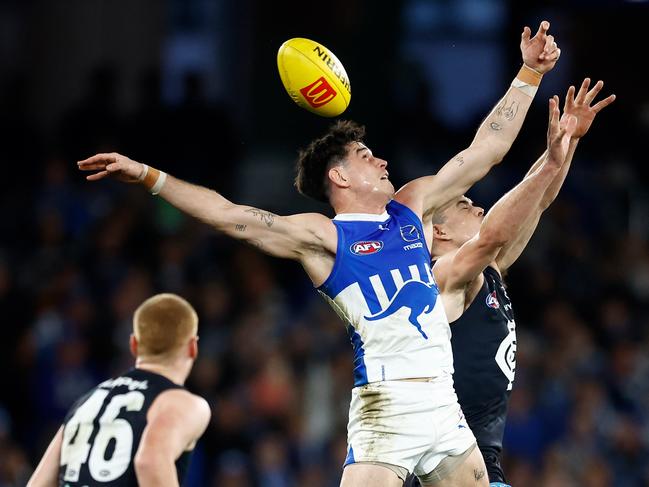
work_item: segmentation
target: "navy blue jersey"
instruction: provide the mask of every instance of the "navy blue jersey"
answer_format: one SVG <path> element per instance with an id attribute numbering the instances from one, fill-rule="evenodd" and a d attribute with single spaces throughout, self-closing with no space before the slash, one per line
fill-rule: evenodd
<path id="1" fill-rule="evenodd" d="M 147 411 L 157 396 L 165 390 L 183 388 L 163 376 L 139 369 L 133 369 L 123 375 L 103 382 L 75 403 L 64 420 L 64 429 L 59 472 L 59 487 L 103 486 L 108 487 L 134 487 L 138 485 L 133 464 L 133 459 L 137 451 L 141 437 L 147 423 Z M 190 452 L 185 452 L 176 463 L 179 482 L 182 482 L 189 462 Z"/>
<path id="2" fill-rule="evenodd" d="M 459 401 L 468 423 L 477 439 L 490 475 L 490 481 L 504 481 L 499 463 L 507 411 L 507 405 L 514 380 L 515 368 L 516 340 L 514 315 L 511 303 L 500 275 L 493 267 L 487 267 L 483 272 L 484 284 L 472 302 L 460 318 L 451 324 L 454 365 L 454 384 Z"/>
<path id="3" fill-rule="evenodd" d="M 484 284 L 472 302 L 459 319 L 451 323 L 453 356 L 455 372 L 453 378 L 458 399 L 470 427 L 475 436 L 486 465 L 490 482 L 506 482 L 500 463 L 502 444 L 507 411 L 507 406 L 514 379 L 516 345 L 515 324 L 512 306 L 499 273 L 494 268 L 488 267 L 483 271 Z M 411 474 L 405 482 L 404 487 L 421 487 L 418 479 Z"/>

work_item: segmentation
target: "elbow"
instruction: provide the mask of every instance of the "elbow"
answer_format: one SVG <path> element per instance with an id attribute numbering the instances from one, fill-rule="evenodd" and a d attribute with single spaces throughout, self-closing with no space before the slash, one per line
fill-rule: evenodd
<path id="1" fill-rule="evenodd" d="M 154 466 L 154 463 L 151 458 L 145 455 L 136 455 L 134 462 L 134 466 L 138 479 L 142 476 L 146 476 L 147 473 L 153 470 Z"/>
<path id="2" fill-rule="evenodd" d="M 159 471 L 159 463 L 153 455 L 145 454 L 137 454 L 134 460 L 134 467 L 137 479 L 140 485 L 155 485 L 151 482 L 156 479 L 156 476 Z"/>
<path id="3" fill-rule="evenodd" d="M 491 140 L 484 140 L 480 142 L 472 144 L 471 149 L 475 150 L 483 158 L 489 162 L 492 167 L 502 162 L 511 147 L 511 144 L 500 140 Z"/>
<path id="4" fill-rule="evenodd" d="M 491 155 L 491 158 L 494 166 L 501 163 L 511 148 L 511 144 L 505 143 L 503 142 L 493 143 L 490 151 Z"/>
<path id="5" fill-rule="evenodd" d="M 499 229 L 487 228 L 482 228 L 480 232 L 479 240 L 481 245 L 485 251 L 490 252 L 496 251 L 508 243 L 509 237 L 506 232 Z"/>

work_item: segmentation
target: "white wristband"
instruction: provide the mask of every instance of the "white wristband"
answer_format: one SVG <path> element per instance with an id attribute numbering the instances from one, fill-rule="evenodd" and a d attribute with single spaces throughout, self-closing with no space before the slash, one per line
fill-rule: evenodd
<path id="1" fill-rule="evenodd" d="M 145 164 L 142 164 L 143 168 L 142 171 L 138 177 L 139 182 L 140 181 L 143 181 L 148 173 L 149 169 L 149 166 Z"/>
<path id="2" fill-rule="evenodd" d="M 160 192 L 166 181 L 167 175 L 164 171 L 160 171 L 160 175 L 159 175 L 157 180 L 153 187 L 149 190 L 152 195 L 158 195 Z"/>
<path id="3" fill-rule="evenodd" d="M 538 90 L 538 86 L 531 85 L 515 77 L 511 84 L 511 86 L 518 89 L 528 96 L 533 98 Z"/>

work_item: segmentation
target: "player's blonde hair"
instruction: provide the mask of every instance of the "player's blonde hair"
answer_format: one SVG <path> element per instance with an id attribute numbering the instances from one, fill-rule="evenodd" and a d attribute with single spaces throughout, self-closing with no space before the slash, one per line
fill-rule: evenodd
<path id="1" fill-rule="evenodd" d="M 187 343 L 189 339 L 197 334 L 198 317 L 196 312 L 189 302 L 179 296 L 169 293 L 163 293 L 151 297 L 146 300 L 136 309 L 133 319 L 133 332 L 138 344 L 138 355 L 164 358 L 170 355 Z"/>

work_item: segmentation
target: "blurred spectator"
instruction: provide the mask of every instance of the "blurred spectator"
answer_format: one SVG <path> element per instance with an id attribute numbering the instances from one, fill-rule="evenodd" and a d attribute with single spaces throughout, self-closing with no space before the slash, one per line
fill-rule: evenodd
<path id="1" fill-rule="evenodd" d="M 283 15 L 285 26 L 267 21 L 263 14 L 283 8 L 272 2 L 183 2 L 198 12 L 208 3 L 233 22 L 220 38 L 233 42 L 215 52 L 231 52 L 219 62 L 227 76 L 231 68 L 245 82 L 228 90 L 228 98 L 211 102 L 200 70 L 187 71 L 179 104 L 169 105 L 162 100 L 159 59 L 149 58 L 135 73 L 113 49 L 128 26 L 112 27 L 69 54 L 71 67 L 81 53 L 90 72 L 84 84 L 81 65 L 71 68 L 83 87 L 74 105 L 67 108 L 56 125 L 39 125 L 32 76 L 55 78 L 59 75 L 31 65 L 31 54 L 45 42 L 0 16 L 0 36 L 25 55 L 25 62 L 2 68 L 0 115 L 2 177 L 0 181 L 0 312 L 0 487 L 23 486 L 52 432 L 72 400 L 98 381 L 133 363 L 125 345 L 134 306 L 156 291 L 174 291 L 197 303 L 201 354 L 187 385 L 209 401 L 214 413 L 191 467 L 190 486 L 337 487 L 346 450 L 346 421 L 352 381 L 351 348 L 342 322 L 318 296 L 298 269 L 226 239 L 138 188 L 104 183 L 90 189 L 73 162 L 99 151 L 119 150 L 233 197 L 235 168 L 252 153 L 260 160 L 281 154 L 289 166 L 300 143 L 295 134 L 315 133 L 322 121 L 292 106 L 281 90 L 274 63 L 276 51 L 294 17 Z M 560 69 L 569 77 L 600 76 L 620 95 L 612 112 L 580 147 L 564 189 L 531 244 L 507 278 L 516 307 L 518 360 L 505 440 L 505 469 L 514 487 L 640 487 L 649 485 L 649 195 L 645 145 L 649 134 L 649 102 L 632 64 L 611 63 L 614 54 L 635 44 L 629 41 L 649 19 L 646 2 L 568 2 L 542 9 L 561 19 L 568 42 Z M 381 35 L 379 47 L 346 41 L 340 48 L 357 92 L 347 115 L 365 123 L 380 152 L 391 155 L 397 181 L 430 173 L 468 139 L 470 131 L 454 129 L 429 110 L 435 84 L 426 81 L 425 67 L 399 58 L 397 1 L 378 20 L 390 30 L 376 34 L 374 15 L 382 15 L 374 1 L 335 1 L 341 24 L 330 27 L 349 40 Z M 477 190 L 487 204 L 519 178 L 533 148 L 543 141 L 544 114 L 530 112 L 530 130 L 525 128 L 507 160 Z M 511 24 L 501 35 L 541 15 L 535 4 L 492 2 L 495 8 L 511 8 Z M 332 35 L 300 4 L 289 1 L 304 31 Z M 445 14 L 446 2 L 407 2 L 424 7 L 433 37 Z M 608 56 L 593 47 L 586 25 L 606 26 Z M 13 2 L 11 8 L 27 17 L 45 2 Z M 144 2 L 143 15 L 164 17 L 165 2 Z M 124 86 L 135 96 L 130 112 L 119 95 Z M 117 8 L 115 2 L 100 2 L 106 18 Z M 281 98 L 288 111 L 276 111 L 275 97 Z M 362 119 L 380 111 L 396 116 Z M 476 2 L 457 2 L 466 9 Z M 277 181 L 262 182 L 273 189 Z"/>

